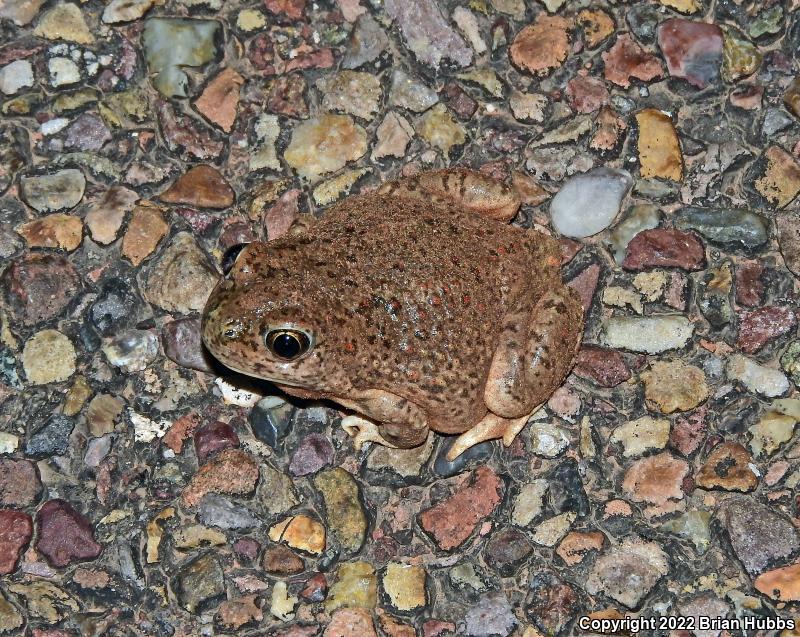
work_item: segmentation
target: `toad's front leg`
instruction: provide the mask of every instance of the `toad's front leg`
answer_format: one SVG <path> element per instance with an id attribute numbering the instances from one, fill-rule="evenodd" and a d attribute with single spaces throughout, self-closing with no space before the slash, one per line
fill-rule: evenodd
<path id="1" fill-rule="evenodd" d="M 353 436 L 356 448 L 360 449 L 365 442 L 375 442 L 382 445 L 395 448 L 408 448 L 418 446 L 426 440 L 428 433 L 427 416 L 417 405 L 401 397 L 386 391 L 372 389 L 349 393 L 347 398 L 332 397 L 334 400 L 345 407 L 357 411 L 358 415 L 347 416 L 342 421 L 342 425 L 349 435 Z"/>

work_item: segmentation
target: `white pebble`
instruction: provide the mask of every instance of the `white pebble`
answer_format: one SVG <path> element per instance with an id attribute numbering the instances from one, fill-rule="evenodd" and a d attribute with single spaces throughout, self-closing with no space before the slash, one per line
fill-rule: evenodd
<path id="1" fill-rule="evenodd" d="M 32 87 L 34 83 L 33 69 L 29 61 L 25 60 L 16 60 L 4 66 L 0 70 L 0 91 L 6 95 L 11 95 L 26 87 Z"/>
<path id="2" fill-rule="evenodd" d="M 71 59 L 64 57 L 53 57 L 48 62 L 48 67 L 51 85 L 55 87 L 78 83 L 81 79 L 80 70 L 76 63 Z"/>
<path id="3" fill-rule="evenodd" d="M 582 238 L 594 235 L 610 226 L 619 212 L 622 201 L 633 185 L 633 179 L 628 171 L 601 167 L 575 176 L 568 180 L 551 201 L 550 212 L 554 228 L 562 235 L 574 238 Z"/>
<path id="4" fill-rule="evenodd" d="M 790 386 L 787 377 L 779 370 L 763 366 L 748 358 L 739 354 L 733 354 L 729 359 L 727 365 L 727 371 L 730 379 L 740 381 L 749 390 L 767 397 L 774 397 L 782 395 L 788 391 Z"/>
<path id="5" fill-rule="evenodd" d="M 612 317 L 605 324 L 602 337 L 603 344 L 613 348 L 655 354 L 684 347 L 692 336 L 694 328 L 693 323 L 684 316 L 676 315 L 664 315 L 645 317 Z"/>

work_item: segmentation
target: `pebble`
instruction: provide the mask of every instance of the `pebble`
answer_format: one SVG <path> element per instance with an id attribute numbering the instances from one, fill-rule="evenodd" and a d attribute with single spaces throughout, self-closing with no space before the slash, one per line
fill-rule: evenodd
<path id="1" fill-rule="evenodd" d="M 777 233 L 780 250 L 787 268 L 796 276 L 800 276 L 800 216 L 793 214 L 779 216 L 776 220 Z"/>
<path id="2" fill-rule="evenodd" d="M 528 25 L 517 33 L 509 49 L 509 54 L 512 62 L 516 67 L 533 75 L 544 76 L 562 65 L 566 58 L 569 48 L 569 22 L 561 16 L 549 16 L 544 13 L 540 13 L 532 24 Z"/>
<path id="3" fill-rule="evenodd" d="M 756 578 L 754 582 L 754 587 L 763 594 L 768 596 L 775 600 L 783 602 L 800 600 L 800 563 L 796 563 L 788 566 L 768 571 L 763 573 Z"/>
<path id="4" fill-rule="evenodd" d="M 21 225 L 17 228 L 17 232 L 22 236 L 29 247 L 42 248 L 58 248 L 69 252 L 74 250 L 80 245 L 82 238 L 83 225 L 81 219 L 75 216 L 57 213 L 49 215 Z"/>
<path id="5" fill-rule="evenodd" d="M 382 577 L 382 587 L 392 607 L 400 612 L 410 612 L 424 607 L 427 602 L 426 581 L 427 575 L 424 567 L 397 562 L 389 562 Z"/>
<path id="6" fill-rule="evenodd" d="M 584 39 L 587 47 L 592 49 L 597 47 L 607 39 L 615 30 L 615 24 L 613 18 L 602 9 L 598 8 L 593 9 L 587 8 L 579 11 L 577 15 L 577 22 L 582 27 Z"/>
<path id="7" fill-rule="evenodd" d="M 692 337 L 694 326 L 687 318 L 679 315 L 662 315 L 643 317 L 613 317 L 604 322 L 602 337 L 603 344 L 609 347 L 651 354 L 657 354 L 672 350 L 683 348 Z"/>
<path id="8" fill-rule="evenodd" d="M 225 601 L 219 607 L 216 617 L 218 623 L 226 629 L 235 631 L 255 624 L 263 620 L 264 616 L 261 607 L 262 602 L 257 595 L 253 594 Z"/>
<path id="9" fill-rule="evenodd" d="M 200 208 L 224 209 L 234 205 L 235 194 L 232 188 L 216 168 L 205 164 L 201 164 L 191 168 L 158 197 L 161 201 L 173 204 L 183 204 Z"/>
<path id="10" fill-rule="evenodd" d="M 200 501 L 198 509 L 198 517 L 203 524 L 229 530 L 233 529 L 240 530 L 254 528 L 260 524 L 259 518 L 245 507 L 238 505 L 221 495 L 214 493 L 207 493 Z"/>
<path id="11" fill-rule="evenodd" d="M 358 607 L 372 609 L 377 605 L 377 579 L 374 567 L 367 562 L 361 561 L 343 563 L 339 566 L 334 584 L 330 587 L 328 596 L 325 602 L 325 610 L 329 613 L 341 607 Z"/>
<path id="12" fill-rule="evenodd" d="M 696 475 L 696 486 L 707 489 L 719 489 L 744 492 L 753 491 L 758 485 L 758 477 L 751 467 L 752 460 L 749 452 L 739 442 L 724 442 L 714 447 Z"/>
<path id="13" fill-rule="evenodd" d="M 218 560 L 209 552 L 185 563 L 174 578 L 172 587 L 181 606 L 190 613 L 197 613 L 199 609 L 225 593 L 224 573 Z"/>
<path id="14" fill-rule="evenodd" d="M 648 542 L 636 536 L 631 536 L 625 538 L 598 557 L 586 583 L 586 590 L 592 594 L 602 593 L 631 609 L 635 608 L 656 585 L 661 578 L 669 573 L 669 563 L 667 554 L 654 542 Z"/>
<path id="15" fill-rule="evenodd" d="M 199 468 L 183 491 L 181 496 L 183 504 L 189 507 L 195 507 L 207 493 L 217 493 L 239 495 L 251 493 L 255 489 L 259 475 L 258 466 L 255 460 L 247 453 L 238 449 L 225 449 Z"/>
<path id="16" fill-rule="evenodd" d="M 331 619 L 324 632 L 322 637 L 377 637 L 371 614 L 368 610 L 361 608 L 342 608 L 332 612 Z M 284 637 L 312 637 L 317 634 L 318 628 L 313 626 L 313 633 L 295 634 L 288 634 Z"/>
<path id="17" fill-rule="evenodd" d="M 502 481 L 488 466 L 482 465 L 474 470 L 459 489 L 435 505 L 422 511 L 420 515 L 420 524 L 442 550 L 451 550 L 463 544 L 472 534 L 477 525 L 494 511 L 501 501 L 503 489 Z"/>
<path id="18" fill-rule="evenodd" d="M 713 243 L 731 249 L 739 247 L 751 250 L 755 249 L 767 242 L 769 235 L 768 221 L 763 217 L 747 210 L 735 209 L 709 209 L 694 207 L 687 207 L 680 210 L 674 218 L 675 227 L 684 230 L 695 230 Z"/>
<path id="19" fill-rule="evenodd" d="M 25 342 L 21 359 L 26 378 L 31 384 L 38 385 L 65 381 L 76 372 L 76 354 L 74 346 L 69 337 L 56 330 L 47 329 L 38 332 Z"/>
<path id="20" fill-rule="evenodd" d="M 133 21 L 143 16 L 153 5 L 156 0 L 112 0 L 105 8 L 102 15 L 102 21 L 107 24 L 115 24 Z"/>
<path id="21" fill-rule="evenodd" d="M 448 23 L 437 4 L 432 0 L 385 0 L 385 13 L 397 23 L 406 46 L 414 55 L 420 63 L 430 66 L 436 71 L 444 60 L 448 60 L 457 66 L 464 67 L 472 62 L 473 53 L 461 37 Z"/>
<path id="22" fill-rule="evenodd" d="M 46 0 L 19 0 L 18 2 L 3 4 L 0 8 L 0 17 L 11 20 L 18 26 L 23 26 L 29 24 L 36 16 Z"/>
<path id="23" fill-rule="evenodd" d="M 765 306 L 749 311 L 742 312 L 739 316 L 739 328 L 736 346 L 744 352 L 750 354 L 756 353 L 769 343 L 778 338 L 794 331 L 797 325 L 797 319 L 792 308 L 784 306 Z"/>
<path id="24" fill-rule="evenodd" d="M 239 447 L 240 441 L 233 427 L 229 424 L 215 419 L 214 421 L 197 427 L 193 435 L 194 448 L 199 463 L 203 463 L 209 458 L 221 450 Z"/>
<path id="25" fill-rule="evenodd" d="M 376 130 L 377 141 L 371 155 L 372 159 L 380 159 L 386 157 L 403 157 L 409 144 L 414 136 L 414 130 L 411 124 L 401 115 L 391 110 L 385 117 Z"/>
<path id="26" fill-rule="evenodd" d="M 158 337 L 152 332 L 148 330 L 128 330 L 115 337 L 103 346 L 102 350 L 110 364 L 127 373 L 137 372 L 146 369 L 157 357 L 159 350 Z"/>
<path id="27" fill-rule="evenodd" d="M 327 526 L 329 537 L 336 541 L 344 554 L 358 553 L 364 542 L 368 524 L 366 513 L 361 502 L 361 495 L 357 483 L 351 474 L 339 467 L 322 470 L 314 476 L 313 481 L 314 486 L 321 494 L 324 502 L 327 515 Z"/>
<path id="28" fill-rule="evenodd" d="M 566 512 L 549 519 L 545 520 L 537 525 L 532 538 L 534 543 L 548 547 L 553 547 L 565 536 L 577 516 L 576 512 Z"/>
<path id="29" fill-rule="evenodd" d="M 529 579 L 526 614 L 533 622 L 537 629 L 541 629 L 545 634 L 554 635 L 562 633 L 573 617 L 578 609 L 577 591 L 569 584 L 550 571 L 540 571 Z M 531 626 L 526 630 L 535 630 Z"/>
<path id="30" fill-rule="evenodd" d="M 705 250 L 701 241 L 693 232 L 666 228 L 657 228 L 650 230 L 644 230 L 635 235 L 628 244 L 625 257 L 622 263 L 623 268 L 636 271 L 656 267 L 677 267 L 688 270 L 696 270 L 703 269 L 706 263 Z"/>
<path id="31" fill-rule="evenodd" d="M 54 87 L 69 86 L 81 82 L 82 79 L 80 69 L 76 63 L 69 58 L 63 57 L 53 57 L 48 60 L 48 71 L 50 79 L 50 85 Z"/>
<path id="32" fill-rule="evenodd" d="M 723 50 L 723 36 L 721 28 L 715 24 L 672 18 L 661 23 L 657 30 L 658 43 L 667 64 L 667 69 L 672 77 L 683 79 L 697 88 L 702 89 L 719 81 Z"/>
<path id="33" fill-rule="evenodd" d="M 259 401 L 251 411 L 249 417 L 249 422 L 255 437 L 276 450 L 291 429 L 293 422 L 294 409 L 291 404 L 278 397 L 270 396 Z"/>
<path id="34" fill-rule="evenodd" d="M 308 516 L 302 514 L 288 517 L 269 528 L 269 539 L 275 542 L 281 541 L 293 548 L 315 555 L 319 555 L 325 550 L 326 540 L 326 531 L 324 526 L 319 522 Z"/>
<path id="35" fill-rule="evenodd" d="M 115 423 L 118 422 L 124 407 L 123 401 L 116 397 L 108 394 L 98 394 L 91 399 L 86 410 L 86 420 L 89 430 L 90 435 L 94 437 L 99 437 L 114 432 Z"/>
<path id="36" fill-rule="evenodd" d="M 34 325 L 55 317 L 65 309 L 79 292 L 81 285 L 79 276 L 74 266 L 62 256 L 48 253 L 31 253 L 11 262 L 3 274 L 1 280 L 6 306 L 14 319 L 27 326 Z"/>
<path id="37" fill-rule="evenodd" d="M 19 558 L 25 548 L 28 544 L 33 534 L 33 526 L 31 518 L 27 513 L 11 509 L 0 509 L 0 575 L 7 575 L 13 573 L 16 569 Z"/>
<path id="38" fill-rule="evenodd" d="M 161 340 L 165 356 L 182 367 L 208 373 L 213 373 L 213 360 L 202 344 L 200 328 L 200 318 L 181 318 L 165 324 L 161 333 Z"/>
<path id="39" fill-rule="evenodd" d="M 723 525 L 734 552 L 751 577 L 755 577 L 776 566 L 783 566 L 800 548 L 800 535 L 789 519 L 785 517 L 772 507 L 766 506 L 750 496 L 740 496 L 723 501 L 714 515 Z"/>
<path id="40" fill-rule="evenodd" d="M 239 108 L 240 90 L 245 81 L 243 77 L 235 70 L 231 68 L 225 68 L 216 75 L 208 84 L 194 104 L 195 108 L 208 120 L 226 133 L 230 133 L 234 126 Z"/>
<path id="41" fill-rule="evenodd" d="M 261 562 L 262 568 L 270 574 L 283 576 L 297 574 L 303 572 L 305 568 L 305 564 L 301 558 L 289 548 L 282 546 L 274 546 L 266 549 Z"/>
<path id="42" fill-rule="evenodd" d="M 513 577 L 520 569 L 523 563 L 533 551 L 533 546 L 524 533 L 516 528 L 505 528 L 497 531 L 491 535 L 485 545 L 483 555 L 485 563 L 489 565 L 503 577 Z"/>
<path id="43" fill-rule="evenodd" d="M 668 452 L 662 452 L 655 455 L 642 458 L 634 462 L 627 470 L 622 484 L 622 488 L 626 495 L 634 502 L 641 502 L 649 505 L 643 511 L 648 518 L 656 517 L 682 509 L 684 496 L 683 481 L 688 474 L 690 469 L 686 461 L 675 457 Z"/>
<path id="44" fill-rule="evenodd" d="M 790 384 L 786 376 L 779 370 L 761 365 L 751 359 L 739 354 L 732 354 L 729 358 L 726 366 L 726 370 L 729 378 L 740 382 L 750 391 L 768 397 L 776 397 L 786 394 L 790 388 Z"/>
<path id="45" fill-rule="evenodd" d="M 512 524 L 522 527 L 527 527 L 536 519 L 541 515 L 544 509 L 544 498 L 548 488 L 548 481 L 540 478 L 531 482 L 522 484 L 517 495 L 513 501 L 511 519 Z"/>
<path id="46" fill-rule="evenodd" d="M 38 512 L 36 518 L 37 533 L 36 550 L 43 555 L 51 566 L 61 568 L 78 561 L 93 560 L 101 554 L 103 547 L 94 540 L 94 531 L 90 522 L 86 517 L 75 511 L 69 503 L 60 499 L 54 499 L 45 503 Z"/>
<path id="47" fill-rule="evenodd" d="M 531 453 L 548 458 L 553 458 L 559 456 L 568 447 L 570 442 L 569 433 L 564 429 L 550 422 L 534 422 L 529 425 L 529 429 L 531 440 L 531 445 L 530 449 Z"/>
<path id="48" fill-rule="evenodd" d="M 342 69 L 356 69 L 376 60 L 389 46 L 389 38 L 376 20 L 368 13 L 362 13 L 357 19 L 349 40 L 347 49 L 342 60 Z"/>
<path id="49" fill-rule="evenodd" d="M 711 531 L 710 526 L 711 514 L 706 511 L 694 510 L 685 513 L 664 523 L 661 528 L 667 531 L 688 539 L 693 543 L 699 554 L 705 553 L 709 547 L 711 542 Z"/>
<path id="50" fill-rule="evenodd" d="M 146 19 L 141 36 L 141 40 L 148 69 L 153 76 L 153 85 L 165 98 L 188 97 L 188 78 L 184 67 L 200 67 L 214 59 L 217 54 L 216 37 L 221 24 L 214 20 L 201 20 L 157 17 Z"/>
<path id="51" fill-rule="evenodd" d="M 379 81 L 372 73 L 343 70 L 317 81 L 316 86 L 324 95 L 322 105 L 324 109 L 332 111 L 343 112 L 367 120 L 372 120 L 378 113 L 382 95 L 382 89 Z"/>
<path id="52" fill-rule="evenodd" d="M 57 4 L 41 16 L 36 27 L 33 32 L 35 36 L 44 38 L 48 40 L 64 40 L 81 44 L 90 44 L 94 43 L 94 38 L 84 19 L 83 15 L 79 7 L 72 3 L 65 2 Z"/>
<path id="53" fill-rule="evenodd" d="M 796 385 L 800 385 L 800 341 L 796 340 L 790 343 L 780 358 L 781 367 Z"/>
<path id="54" fill-rule="evenodd" d="M 4 507 L 26 507 L 34 505 L 38 500 L 42 490 L 42 485 L 36 465 L 29 460 L 6 458 L 0 458 L 0 504 Z"/>
<path id="55" fill-rule="evenodd" d="M 0 91 L 5 95 L 13 95 L 25 88 L 29 88 L 34 86 L 34 77 L 33 68 L 30 62 L 26 60 L 16 60 L 0 68 Z"/>
<path id="56" fill-rule="evenodd" d="M 285 161 L 297 171 L 300 176 L 310 180 L 316 179 L 323 174 L 339 170 L 348 162 L 358 159 L 367 152 L 367 136 L 363 128 L 355 123 L 349 115 L 325 114 L 301 123 L 294 128 L 289 145 L 284 154 Z"/>
<path id="57" fill-rule="evenodd" d="M 591 171 L 574 176 L 563 185 L 550 203 L 550 214 L 554 228 L 562 235 L 579 239 L 597 234 L 611 225 L 619 212 L 622 201 L 633 185 L 633 179 L 628 171 L 606 168 L 596 168 Z"/>
<path id="58" fill-rule="evenodd" d="M 533 122 L 540 123 L 544 121 L 545 117 L 545 113 L 548 103 L 547 97 L 543 95 L 535 93 L 525 93 L 515 90 L 513 90 L 509 99 L 509 106 L 515 119 L 525 122 Z"/>
<path id="59" fill-rule="evenodd" d="M 133 208 L 140 196 L 134 191 L 123 186 L 115 185 L 108 189 L 102 198 L 91 206 L 84 219 L 94 241 L 105 246 L 117 240 L 119 230 L 126 216 Z"/>
<path id="60" fill-rule="evenodd" d="M 796 417 L 773 410 L 769 410 L 764 413 L 756 424 L 749 427 L 748 431 L 751 435 L 750 446 L 755 456 L 771 456 L 785 443 L 792 438 L 797 421 Z"/>
<path id="61" fill-rule="evenodd" d="M 462 145 L 466 142 L 466 129 L 457 121 L 453 117 L 443 104 L 437 104 L 422 115 L 415 123 L 415 129 L 418 135 L 431 146 L 440 150 L 445 157 L 449 156 L 453 148 Z"/>
<path id="62" fill-rule="evenodd" d="M 327 437 L 321 434 L 316 433 L 312 433 L 303 438 L 292 456 L 289 465 L 289 472 L 294 476 L 303 476 L 313 474 L 317 472 L 324 467 L 333 463 L 334 455 L 334 449 Z"/>
<path id="63" fill-rule="evenodd" d="M 637 113 L 636 118 L 639 130 L 637 145 L 640 167 L 640 173 L 643 178 L 662 178 L 680 182 L 683 177 L 683 160 L 678 136 L 671 119 L 669 115 L 657 109 L 649 108 Z"/>
<path id="64" fill-rule="evenodd" d="M 480 596 L 474 603 L 470 604 L 464 616 L 466 627 L 466 634 L 470 637 L 508 637 L 518 623 L 509 600 L 502 591 L 491 591 Z"/>
<path id="65" fill-rule="evenodd" d="M 121 250 L 123 255 L 135 266 L 139 265 L 154 252 L 162 238 L 167 234 L 169 227 L 165 219 L 161 208 L 149 202 L 140 202 L 133 210 L 122 243 Z"/>
<path id="66" fill-rule="evenodd" d="M 608 51 L 601 54 L 604 64 L 604 75 L 605 79 L 624 88 L 628 88 L 631 84 L 631 77 L 646 82 L 663 77 L 663 72 L 661 63 L 657 57 L 647 52 L 628 34 L 620 34 L 614 44 Z"/>
<path id="67" fill-rule="evenodd" d="M 169 245 L 153 262 L 144 289 L 145 299 L 161 308 L 170 312 L 189 314 L 202 310 L 211 292 L 218 282 L 218 274 L 204 252 L 200 249 L 194 236 L 188 232 L 181 232 L 173 237 Z"/>
<path id="68" fill-rule="evenodd" d="M 567 83 L 566 94 L 571 107 L 578 113 L 591 113 L 597 111 L 603 106 L 608 103 L 610 97 L 605 84 L 601 79 L 595 77 L 578 75 Z"/>
<path id="69" fill-rule="evenodd" d="M 570 531 L 560 543 L 556 551 L 567 566 L 573 566 L 579 564 L 592 552 L 601 550 L 605 542 L 605 537 L 603 533 L 599 531 L 590 531 L 586 532 L 578 531 Z"/>
<path id="70" fill-rule="evenodd" d="M 763 175 L 755 181 L 755 188 L 764 198 L 779 208 L 783 208 L 789 204 L 800 191 L 800 165 L 793 156 L 777 146 L 770 146 L 764 153 L 766 165 Z"/>
<path id="71" fill-rule="evenodd" d="M 608 388 L 614 387 L 630 379 L 631 374 L 623 356 L 615 350 L 591 345 L 583 345 L 579 351 L 575 366 L 572 371 L 578 377 L 593 381 L 598 386 Z"/>
<path id="72" fill-rule="evenodd" d="M 679 360 L 672 361 L 655 361 L 647 372 L 643 372 L 640 376 L 645 385 L 645 398 L 648 409 L 668 414 L 678 411 L 687 411 L 696 407 L 707 399 L 709 395 L 709 389 L 705 375 L 702 369 Z"/>
<path id="73" fill-rule="evenodd" d="M 553 468 L 547 477 L 548 481 L 548 500 L 551 508 L 557 513 L 566 513 L 573 512 L 582 517 L 588 515 L 590 508 L 588 497 L 586 493 L 577 462 L 573 459 L 569 458 Z"/>
<path id="74" fill-rule="evenodd" d="M 619 443 L 623 445 L 623 456 L 628 457 L 640 456 L 649 451 L 665 449 L 670 436 L 670 423 L 667 419 L 645 416 L 629 421 L 614 429 L 613 433 L 609 440 L 614 443 Z"/>
<path id="75" fill-rule="evenodd" d="M 86 182 L 82 172 L 76 169 L 65 169 L 55 173 L 39 176 L 22 177 L 20 181 L 20 194 L 25 202 L 39 212 L 45 213 L 74 208 L 83 198 Z"/>
<path id="76" fill-rule="evenodd" d="M 439 101 L 438 94 L 433 90 L 401 69 L 394 69 L 392 73 L 389 100 L 391 106 L 403 108 L 418 113 L 424 112 Z"/>

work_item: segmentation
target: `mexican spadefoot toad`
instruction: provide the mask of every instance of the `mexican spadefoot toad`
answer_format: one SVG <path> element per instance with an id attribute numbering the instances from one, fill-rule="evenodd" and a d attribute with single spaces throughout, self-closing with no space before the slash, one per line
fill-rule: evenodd
<path id="1" fill-rule="evenodd" d="M 385 185 L 373 193 L 350 197 L 328 209 L 317 222 L 301 234 L 247 244 L 209 298 L 203 317 L 202 338 L 209 351 L 232 370 L 271 381 L 290 395 L 306 398 L 329 399 L 356 413 L 341 422 L 360 446 L 365 440 L 402 448 L 420 445 L 430 431 L 460 435 L 448 453 L 451 459 L 480 441 L 501 437 L 508 446 L 529 418 L 562 382 L 574 363 L 583 328 L 583 309 L 575 292 L 563 284 L 559 272 L 560 256 L 558 241 L 539 232 L 506 225 L 520 206 L 514 189 L 466 168 L 425 173 Z"/>

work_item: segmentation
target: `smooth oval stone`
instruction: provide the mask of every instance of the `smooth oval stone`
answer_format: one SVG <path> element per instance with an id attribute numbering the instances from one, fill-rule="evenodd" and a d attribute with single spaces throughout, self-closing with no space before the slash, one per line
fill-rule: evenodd
<path id="1" fill-rule="evenodd" d="M 632 188 L 634 180 L 628 171 L 601 167 L 575 176 L 566 182 L 552 200 L 550 210 L 553 226 L 560 234 L 573 238 L 583 238 L 594 235 L 609 227 L 619 212 L 622 200 Z"/>
<path id="2" fill-rule="evenodd" d="M 711 242 L 729 247 L 733 247 L 738 244 L 745 248 L 755 248 L 765 243 L 769 235 L 767 221 L 761 216 L 746 210 L 734 209 L 708 209 L 693 207 L 686 207 L 679 211 L 675 219 L 675 226 L 680 229 L 692 229 L 697 231 Z"/>

